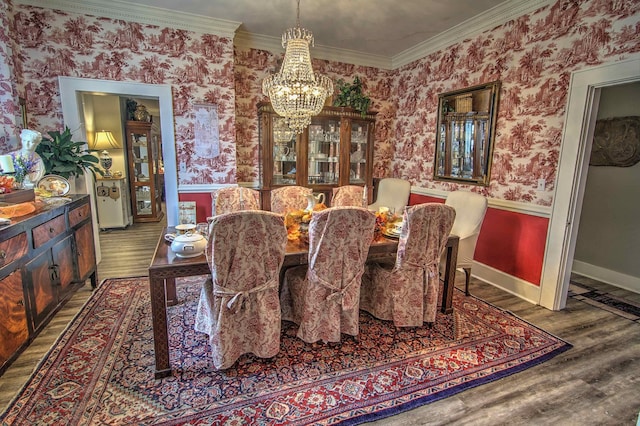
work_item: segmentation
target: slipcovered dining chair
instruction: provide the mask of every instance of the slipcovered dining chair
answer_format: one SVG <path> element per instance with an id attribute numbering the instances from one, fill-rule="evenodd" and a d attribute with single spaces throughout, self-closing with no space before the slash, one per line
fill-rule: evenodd
<path id="1" fill-rule="evenodd" d="M 321 340 L 325 342 L 340 342 L 342 333 L 357 336 L 359 332 L 359 298 L 361 280 L 370 245 L 373 239 L 375 220 L 375 215 L 366 209 L 359 207 L 332 207 L 313 214 L 309 227 L 309 242 L 308 265 L 291 268 L 286 270 L 280 295 L 283 319 L 292 321 L 299 325 L 297 336 L 306 342 L 311 343 Z"/>
<path id="2" fill-rule="evenodd" d="M 260 195 L 258 191 L 249 188 L 237 187 L 227 187 L 221 188 L 212 193 L 212 216 L 244 210 L 260 210 Z"/>
<path id="3" fill-rule="evenodd" d="M 475 249 L 479 235 L 488 206 L 488 202 L 486 197 L 480 194 L 466 191 L 454 191 L 449 193 L 446 199 L 445 204 L 454 208 L 456 212 L 456 216 L 451 233 L 459 237 L 458 253 L 457 257 L 456 268 L 461 269 L 465 272 L 465 294 L 469 296 L 469 285 Z M 446 261 L 444 254 L 441 259 L 441 269 Z"/>
<path id="4" fill-rule="evenodd" d="M 404 208 L 408 205 L 411 187 L 410 182 L 402 179 L 394 178 L 385 178 L 380 180 L 378 186 L 376 199 L 374 203 L 370 204 L 368 208 L 373 211 L 378 210 L 379 207 L 387 207 L 400 214 Z"/>
<path id="5" fill-rule="evenodd" d="M 404 215 L 404 225 L 402 229 L 394 264 L 385 264 L 373 263 L 369 265 L 362 281 L 360 307 L 377 318 L 385 320 L 393 320 L 395 325 L 401 327 L 422 326 L 424 322 L 433 323 L 436 317 L 439 283 L 438 273 L 440 256 L 446 245 L 455 216 L 455 211 L 452 207 L 437 203 L 426 203 L 407 208 Z"/>
<path id="6" fill-rule="evenodd" d="M 353 185 L 346 185 L 333 188 L 331 204 L 332 207 L 341 206 L 349 206 L 366 207 L 367 202 L 364 193 L 365 189 L 361 186 Z"/>
<path id="7" fill-rule="evenodd" d="M 278 354 L 280 345 L 281 315 L 278 292 L 280 270 L 284 260 L 287 238 L 283 216 L 264 211 L 243 211 L 214 216 L 212 223 L 206 252 L 212 278 L 206 280 L 202 288 L 195 321 L 195 330 L 209 335 L 214 367 L 219 370 L 231 367 L 242 354 L 251 353 L 261 358 L 269 358 Z"/>
<path id="8" fill-rule="evenodd" d="M 275 213 L 284 214 L 289 211 L 305 209 L 308 203 L 307 196 L 312 194 L 312 189 L 310 188 L 299 186 L 286 186 L 278 188 L 271 191 L 271 211 Z"/>

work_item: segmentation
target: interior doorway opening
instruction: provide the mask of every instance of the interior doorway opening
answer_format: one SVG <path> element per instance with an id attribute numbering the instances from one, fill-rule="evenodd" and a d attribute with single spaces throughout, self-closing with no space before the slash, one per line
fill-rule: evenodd
<path id="1" fill-rule="evenodd" d="M 568 293 L 571 268 L 573 261 L 588 167 L 588 163 L 599 102 L 600 88 L 640 81 L 640 58 L 599 65 L 596 67 L 575 72 L 572 74 L 558 171 L 557 182 L 547 240 L 541 285 L 539 304 L 549 309 L 558 310 L 565 308 Z"/>
<path id="2" fill-rule="evenodd" d="M 67 77 L 59 77 L 59 82 L 64 124 L 70 128 L 76 140 L 88 140 L 86 124 L 84 120 L 82 105 L 82 93 L 100 93 L 121 96 L 137 96 L 145 98 L 157 98 L 159 103 L 160 130 L 163 136 L 162 152 L 165 180 L 164 184 L 165 192 L 167 225 L 172 226 L 178 224 L 178 211 L 177 168 L 171 86 L 117 81 Z M 91 196 L 93 216 L 93 222 L 97 259 L 98 263 L 101 258 L 99 239 L 99 229 L 96 212 L 96 200 L 92 175 L 88 176 L 85 182 L 85 192 Z"/>

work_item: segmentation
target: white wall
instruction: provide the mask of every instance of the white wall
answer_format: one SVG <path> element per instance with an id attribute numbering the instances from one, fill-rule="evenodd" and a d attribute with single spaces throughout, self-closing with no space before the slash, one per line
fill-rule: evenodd
<path id="1" fill-rule="evenodd" d="M 640 263 L 637 258 L 640 250 L 640 163 L 629 167 L 589 166 L 574 259 L 573 271 L 621 287 L 640 293 Z M 640 83 L 627 84 L 603 88 L 601 94 L 597 119 L 626 116 L 640 116 Z"/>

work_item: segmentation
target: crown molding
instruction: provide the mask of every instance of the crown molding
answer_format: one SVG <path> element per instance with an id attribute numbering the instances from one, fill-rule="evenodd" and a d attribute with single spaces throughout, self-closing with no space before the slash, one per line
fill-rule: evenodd
<path id="1" fill-rule="evenodd" d="M 153 7 L 134 4 L 118 0 L 112 0 L 108 3 L 101 0 L 15 0 L 15 3 L 65 11 L 137 22 L 164 27 L 168 27 L 224 36 L 234 38 L 234 42 L 238 47 L 265 50 L 276 54 L 284 51 L 281 44 L 281 38 L 244 32 L 236 32 L 242 23 Z M 312 57 L 322 59 L 389 70 L 394 70 L 437 51 L 491 29 L 524 15 L 551 4 L 557 0 L 509 0 L 404 51 L 392 57 L 318 45 L 313 48 Z"/>
<path id="2" fill-rule="evenodd" d="M 182 12 L 172 11 L 151 6 L 138 5 L 117 0 L 106 2 L 102 0 L 15 0 L 15 4 L 27 5 L 76 13 L 136 22 L 163 27 L 167 27 L 217 35 L 232 38 L 241 23 L 233 21 L 213 18 Z"/>
<path id="3" fill-rule="evenodd" d="M 453 44 L 461 42 L 466 39 L 504 24 L 509 21 L 554 3 L 557 0 L 508 0 L 453 27 L 400 53 L 392 57 L 392 69 L 396 69 L 441 50 Z"/>
<path id="4" fill-rule="evenodd" d="M 391 58 L 386 56 L 369 54 L 353 50 L 336 48 L 319 45 L 311 47 L 312 58 L 321 59 L 383 69 L 391 69 Z M 284 52 L 281 37 L 268 36 L 250 33 L 242 31 L 238 31 L 235 36 L 234 43 L 237 47 L 248 49 L 249 48 L 268 51 L 275 54 L 280 54 Z"/>

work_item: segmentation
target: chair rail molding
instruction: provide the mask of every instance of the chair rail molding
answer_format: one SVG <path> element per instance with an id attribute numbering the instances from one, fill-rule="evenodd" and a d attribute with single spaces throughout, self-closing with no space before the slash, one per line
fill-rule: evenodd
<path id="1" fill-rule="evenodd" d="M 548 218 L 551 216 L 551 207 L 537 205 L 520 202 L 505 200 L 488 198 L 488 207 L 539 217 Z M 437 189 L 426 188 L 411 186 L 411 192 L 415 194 L 423 195 L 432 197 L 445 199 L 449 192 Z"/>

